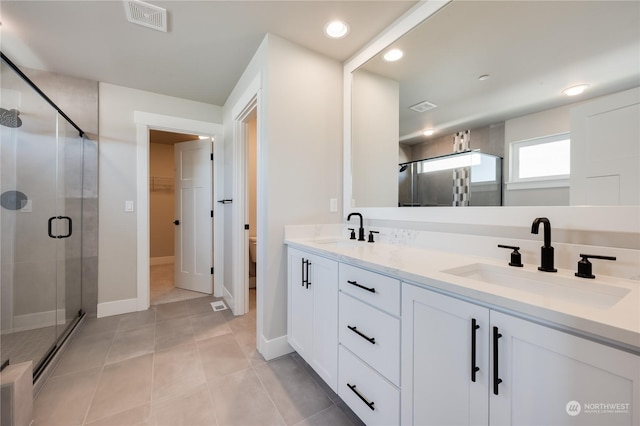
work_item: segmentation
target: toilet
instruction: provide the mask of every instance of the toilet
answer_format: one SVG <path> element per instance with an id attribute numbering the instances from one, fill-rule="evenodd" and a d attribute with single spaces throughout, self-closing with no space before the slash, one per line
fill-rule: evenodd
<path id="1" fill-rule="evenodd" d="M 249 269 L 249 288 L 256 288 L 256 263 L 257 253 L 256 255 L 257 249 L 257 237 L 249 237 L 249 251 L 250 257 L 249 262 L 250 260 Z"/>

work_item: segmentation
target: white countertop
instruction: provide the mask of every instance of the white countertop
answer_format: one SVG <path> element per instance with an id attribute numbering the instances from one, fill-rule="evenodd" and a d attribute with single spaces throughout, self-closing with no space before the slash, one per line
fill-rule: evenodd
<path id="1" fill-rule="evenodd" d="M 595 280 L 574 277 L 574 270 L 558 269 L 557 273 L 542 272 L 537 270 L 537 265 L 526 265 L 522 268 L 508 267 L 508 255 L 503 263 L 490 258 L 457 254 L 394 244 L 357 242 L 341 237 L 329 238 L 286 238 L 285 243 L 292 247 L 302 249 L 323 256 L 385 274 L 397 277 L 403 281 L 457 296 L 494 309 L 513 314 L 550 326 L 559 328 L 635 352 L 640 354 L 640 282 L 597 275 Z M 540 292 L 536 293 L 489 283 L 444 272 L 451 269 L 478 263 L 506 268 L 508 273 L 518 274 L 512 270 L 522 271 L 540 281 L 550 280 L 550 276 L 560 277 L 578 288 L 583 285 L 588 287 L 598 283 L 613 292 L 629 292 L 613 306 L 588 306 L 568 297 L 554 298 Z"/>

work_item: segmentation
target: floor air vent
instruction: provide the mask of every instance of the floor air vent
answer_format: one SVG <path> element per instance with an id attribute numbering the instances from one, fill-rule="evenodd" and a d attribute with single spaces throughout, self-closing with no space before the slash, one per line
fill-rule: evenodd
<path id="1" fill-rule="evenodd" d="M 151 4 L 136 0 L 124 0 L 127 21 L 150 28 L 160 31 L 167 32 L 167 10 Z"/>

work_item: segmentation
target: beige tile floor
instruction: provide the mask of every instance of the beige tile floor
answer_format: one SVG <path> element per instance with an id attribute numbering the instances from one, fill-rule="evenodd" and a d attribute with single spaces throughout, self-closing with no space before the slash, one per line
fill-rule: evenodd
<path id="1" fill-rule="evenodd" d="M 209 305 L 215 298 L 203 297 L 157 305 L 146 311 L 98 319 L 87 320 L 36 399 L 34 405 L 34 425 L 98 425 L 115 426 L 148 425 L 192 426 L 205 425 L 349 425 L 361 423 L 337 396 L 327 387 L 296 353 L 266 362 L 255 349 L 255 291 L 251 291 L 251 312 L 236 318 L 227 310 L 214 313 Z"/>
<path id="2" fill-rule="evenodd" d="M 150 304 L 155 305 L 186 300 L 201 297 L 205 294 L 175 287 L 174 270 L 174 263 L 168 264 L 154 265 L 150 267 Z"/>

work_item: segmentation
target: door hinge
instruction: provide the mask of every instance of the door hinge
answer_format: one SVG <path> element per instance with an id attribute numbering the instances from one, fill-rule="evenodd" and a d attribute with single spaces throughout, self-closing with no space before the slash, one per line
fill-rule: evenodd
<path id="1" fill-rule="evenodd" d="M 215 217 L 214 216 L 214 212 L 212 209 L 210 213 L 211 218 Z"/>
<path id="2" fill-rule="evenodd" d="M 249 224 L 245 224 L 244 227 L 245 230 L 249 230 L 250 228 Z"/>
<path id="3" fill-rule="evenodd" d="M 211 275 L 215 274 L 214 273 L 214 269 L 215 268 L 211 267 Z"/>
<path id="4" fill-rule="evenodd" d="M 210 156 L 210 160 L 213 161 L 214 159 L 213 153 L 211 153 Z"/>

